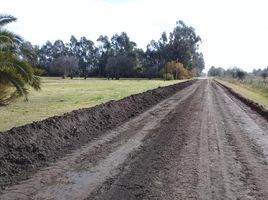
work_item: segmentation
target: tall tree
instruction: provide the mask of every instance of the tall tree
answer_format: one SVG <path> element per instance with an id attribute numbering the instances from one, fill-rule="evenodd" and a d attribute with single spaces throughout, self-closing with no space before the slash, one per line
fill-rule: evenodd
<path id="1" fill-rule="evenodd" d="M 187 70 L 192 71 L 194 68 L 197 73 L 201 73 L 204 68 L 204 61 L 203 56 L 198 50 L 201 42 L 201 38 L 197 35 L 196 36 L 195 30 L 191 27 L 186 26 L 183 21 L 178 21 L 173 31 L 169 35 L 169 39 L 164 31 L 158 41 L 152 40 L 147 47 L 146 55 L 147 63 L 149 63 L 148 67 L 153 66 L 158 67 L 159 71 L 165 67 L 167 62 L 174 61 L 179 62 L 183 64 Z"/>
<path id="2" fill-rule="evenodd" d="M 140 64 L 138 58 L 139 52 L 136 48 L 136 43 L 130 40 L 129 36 L 124 32 L 123 31 L 120 35 L 116 34 L 111 38 L 111 47 L 109 51 L 108 57 L 106 65 L 106 73 L 110 76 L 114 76 L 117 80 L 121 77 L 134 77 L 136 72 L 135 69 L 138 64 Z"/>
<path id="3" fill-rule="evenodd" d="M 110 41 L 108 37 L 109 36 L 105 36 L 101 35 L 97 40 L 97 41 L 99 44 L 99 46 L 97 48 L 98 66 L 98 76 L 105 76 L 105 68 L 109 57 L 113 55 L 111 46 L 112 46 Z"/>
<path id="4" fill-rule="evenodd" d="M 169 55 L 171 60 L 176 60 L 182 63 L 186 66 L 189 67 L 191 66 L 191 62 L 194 55 L 197 51 L 199 47 L 199 43 L 201 42 L 201 38 L 200 37 L 196 35 L 195 30 L 191 27 L 186 26 L 184 22 L 182 21 L 178 21 L 175 28 L 174 28 L 173 32 L 170 33 L 170 44 L 171 54 Z"/>
<path id="5" fill-rule="evenodd" d="M 69 54 L 68 49 L 62 40 L 56 40 L 53 45 L 51 50 L 52 56 L 53 58 L 57 58 L 61 56 L 65 56 Z"/>
<path id="6" fill-rule="evenodd" d="M 86 73 L 88 67 L 93 67 L 95 66 L 97 61 L 96 54 L 96 50 L 94 44 L 95 43 L 90 40 L 86 39 L 85 37 L 81 37 L 78 44 L 78 50 L 76 56 L 77 57 L 79 58 L 79 66 L 82 72 Z"/>
<path id="7" fill-rule="evenodd" d="M 38 63 L 39 63 L 38 65 L 44 68 L 48 68 L 48 67 L 54 58 L 53 49 L 53 44 L 49 41 L 47 41 L 46 44 L 41 47 L 38 52 Z"/>

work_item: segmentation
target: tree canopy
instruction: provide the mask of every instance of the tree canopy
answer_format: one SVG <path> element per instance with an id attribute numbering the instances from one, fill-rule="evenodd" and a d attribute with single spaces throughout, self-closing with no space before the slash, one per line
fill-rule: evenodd
<path id="1" fill-rule="evenodd" d="M 57 40 L 53 43 L 49 41 L 41 47 L 33 47 L 33 50 L 37 48 L 38 66 L 45 69 L 47 75 L 50 75 L 49 67 L 54 60 L 62 56 L 73 56 L 79 59 L 79 69 L 80 75 L 87 76 L 94 76 L 115 78 L 124 77 L 142 77 L 153 78 L 163 76 L 163 70 L 168 62 L 172 62 L 181 63 L 185 69 L 192 73 L 190 75 L 199 75 L 202 71 L 205 65 L 203 55 L 199 50 L 199 46 L 201 43 L 201 39 L 195 32 L 194 28 L 188 26 L 182 21 L 178 21 L 172 32 L 168 34 L 164 31 L 157 42 L 153 40 L 147 45 L 146 50 L 138 48 L 135 42 L 130 39 L 126 32 L 115 34 L 110 38 L 105 35 L 101 35 L 95 43 L 85 37 L 78 39 L 73 36 L 70 38 L 69 42 L 65 43 L 61 40 Z M 120 66 L 118 65 L 126 65 L 125 67 Z"/>

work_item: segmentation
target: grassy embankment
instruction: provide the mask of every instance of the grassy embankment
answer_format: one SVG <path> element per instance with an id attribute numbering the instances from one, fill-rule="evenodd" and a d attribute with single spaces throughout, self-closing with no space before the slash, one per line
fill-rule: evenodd
<path id="1" fill-rule="evenodd" d="M 80 108 L 90 107 L 112 100 L 117 100 L 133 94 L 140 93 L 150 89 L 156 88 L 160 86 L 165 86 L 179 82 L 179 81 L 148 80 L 144 79 L 128 79 L 116 81 L 117 80 L 97 79 L 95 78 L 86 80 L 82 79 L 76 79 L 72 80 L 68 79 L 52 78 L 42 78 L 42 90 L 38 92 L 34 91 L 30 91 L 29 102 L 21 100 L 12 103 L 8 106 L 0 107 L 0 131 L 7 130 L 15 126 L 19 126 L 33 121 L 37 121 L 51 116 L 58 115 Z"/>
<path id="2" fill-rule="evenodd" d="M 252 100 L 262 105 L 267 109 L 268 109 L 268 82 L 264 83 L 263 79 L 257 78 L 247 78 L 243 81 L 231 79 L 216 79 L 220 82 L 233 89 L 233 90 L 247 98 Z"/>

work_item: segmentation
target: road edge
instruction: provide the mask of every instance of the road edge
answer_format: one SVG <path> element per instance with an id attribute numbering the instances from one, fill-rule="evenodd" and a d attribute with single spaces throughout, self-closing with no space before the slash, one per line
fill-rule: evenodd
<path id="1" fill-rule="evenodd" d="M 227 91 L 241 101 L 247 105 L 252 109 L 258 113 L 268 121 L 268 110 L 263 106 L 256 102 L 252 100 L 247 98 L 233 90 L 231 87 L 229 87 L 222 83 L 214 79 L 213 81 L 214 81 L 220 86 L 226 89 L 227 89 Z"/>

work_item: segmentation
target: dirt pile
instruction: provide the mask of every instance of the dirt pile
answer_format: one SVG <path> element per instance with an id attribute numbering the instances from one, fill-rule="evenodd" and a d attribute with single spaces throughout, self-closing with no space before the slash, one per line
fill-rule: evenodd
<path id="1" fill-rule="evenodd" d="M 130 96 L 118 101 L 111 101 L 91 108 L 79 109 L 63 115 L 52 117 L 42 121 L 36 122 L 19 127 L 13 128 L 10 130 L 0 134 L 0 192 L 7 186 L 15 184 L 17 181 L 25 179 L 32 173 L 42 167 L 47 166 L 53 161 L 86 143 L 102 134 L 107 130 L 111 129 L 123 123 L 161 101 L 171 95 L 176 91 L 183 89 L 195 82 L 194 80 L 152 90 L 139 94 Z"/>
<path id="2" fill-rule="evenodd" d="M 218 84 L 224 88 L 237 98 L 247 105 L 252 109 L 259 113 L 261 115 L 266 119 L 268 120 L 268 110 L 266 109 L 261 105 L 249 99 L 248 99 L 234 91 L 233 89 L 217 81 L 216 80 L 217 84 Z"/>

